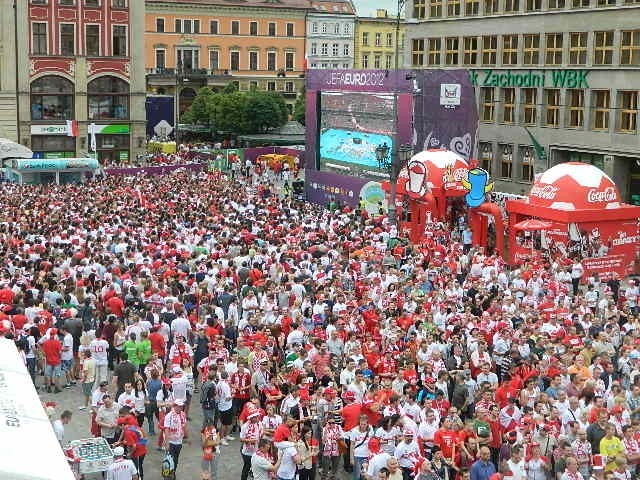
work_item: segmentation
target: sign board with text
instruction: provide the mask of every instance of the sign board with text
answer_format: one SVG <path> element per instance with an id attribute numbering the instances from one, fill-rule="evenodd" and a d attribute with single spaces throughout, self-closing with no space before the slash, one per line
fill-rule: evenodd
<path id="1" fill-rule="evenodd" d="M 511 88 L 515 87 L 530 88 L 542 87 L 545 88 L 567 88 L 576 89 L 589 88 L 588 80 L 589 70 L 567 69 L 531 70 L 478 69 L 469 71 L 471 82 L 474 87 L 492 87 Z"/>

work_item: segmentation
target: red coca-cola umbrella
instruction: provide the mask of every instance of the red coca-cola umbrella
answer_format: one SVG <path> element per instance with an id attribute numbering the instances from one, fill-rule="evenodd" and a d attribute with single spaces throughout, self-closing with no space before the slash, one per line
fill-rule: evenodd
<path id="1" fill-rule="evenodd" d="M 517 223 L 512 227 L 516 230 L 529 231 L 543 231 L 548 230 L 552 227 L 552 223 L 545 221 L 537 219 L 528 219 Z"/>

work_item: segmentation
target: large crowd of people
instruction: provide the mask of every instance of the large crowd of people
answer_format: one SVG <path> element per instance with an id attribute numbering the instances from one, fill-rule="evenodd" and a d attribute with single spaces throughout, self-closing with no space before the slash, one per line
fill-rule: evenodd
<path id="1" fill-rule="evenodd" d="M 0 252 L 3 262 L 0 278 L 0 325 L 5 335 L 14 339 L 36 386 L 53 397 L 65 387 L 77 390 L 77 409 L 89 412 L 91 434 L 106 438 L 117 455 L 106 479 L 144 478 L 144 458 L 155 447 L 169 454 L 161 469 L 167 478 L 181 477 L 185 441 L 201 445 L 202 471 L 202 479 L 227 480 L 220 460 L 242 464 L 241 480 L 340 478 L 372 480 L 595 480 L 637 478 L 640 453 L 640 329 L 637 282 L 612 277 L 606 281 L 586 274 L 578 260 L 564 264 L 525 263 L 512 268 L 493 253 L 463 243 L 465 220 L 430 224 L 420 246 L 405 243 L 386 217 L 357 208 L 325 208 L 284 197 L 277 184 L 246 177 L 179 171 L 163 176 L 112 176 L 80 185 L 4 186 L 0 204 Z M 61 442 L 72 411 L 66 410 L 54 426 Z M 202 411 L 203 424 L 190 420 L 195 409 Z"/>

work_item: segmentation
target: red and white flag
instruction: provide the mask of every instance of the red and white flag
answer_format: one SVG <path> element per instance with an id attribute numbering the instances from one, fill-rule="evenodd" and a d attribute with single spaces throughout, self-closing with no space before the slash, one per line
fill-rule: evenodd
<path id="1" fill-rule="evenodd" d="M 67 129 L 67 136 L 73 137 L 77 137 L 79 135 L 79 131 L 78 122 L 75 120 L 68 120 L 66 121 Z"/>

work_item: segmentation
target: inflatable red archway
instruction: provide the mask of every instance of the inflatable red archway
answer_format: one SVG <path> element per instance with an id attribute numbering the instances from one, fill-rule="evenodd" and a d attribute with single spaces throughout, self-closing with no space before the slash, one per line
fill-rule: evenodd
<path id="1" fill-rule="evenodd" d="M 444 149 L 430 149 L 418 153 L 411 158 L 406 167 L 402 169 L 399 175 L 397 185 L 397 193 L 399 197 L 406 196 L 409 202 L 409 210 L 411 214 L 411 221 L 404 225 L 409 228 L 409 239 L 416 244 L 422 241 L 426 225 L 430 220 L 445 220 L 447 209 L 447 198 L 464 196 L 467 192 L 462 183 L 467 177 L 470 166 L 466 160 L 454 152 Z M 496 226 L 496 249 L 502 255 L 504 251 L 504 229 L 502 215 L 498 206 L 486 203 L 470 211 L 470 220 L 474 234 L 474 244 L 486 246 L 488 237 L 487 232 L 488 222 L 487 215 L 493 215 Z M 384 191 L 389 193 L 390 183 L 386 181 L 381 184 Z"/>
<path id="2" fill-rule="evenodd" d="M 583 266 L 588 274 L 598 273 L 605 278 L 612 272 L 624 275 L 635 273 L 640 245 L 640 207 L 622 203 L 618 189 L 610 177 L 593 165 L 576 162 L 568 162 L 554 166 L 536 179 L 527 198 L 523 200 L 509 200 L 506 205 L 510 226 L 528 218 L 536 218 L 551 222 L 551 227 L 542 234 L 541 243 L 552 259 L 562 262 L 569 258 L 581 257 Z M 531 247 L 524 247 L 517 236 L 518 232 L 513 228 L 509 230 L 510 260 L 511 264 L 517 264 L 532 256 Z"/>
<path id="3" fill-rule="evenodd" d="M 473 237 L 473 244 L 477 246 L 486 246 L 488 242 L 488 225 L 489 227 L 488 217 L 492 215 L 495 225 L 495 249 L 500 256 L 504 256 L 505 248 L 504 222 L 502 212 L 497 204 L 489 202 L 485 202 L 478 207 L 469 210 L 469 222 L 471 226 Z"/>

